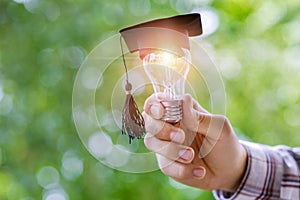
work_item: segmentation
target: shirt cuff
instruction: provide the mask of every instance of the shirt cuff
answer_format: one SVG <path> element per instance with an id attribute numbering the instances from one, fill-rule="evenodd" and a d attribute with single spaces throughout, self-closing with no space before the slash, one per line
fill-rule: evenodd
<path id="1" fill-rule="evenodd" d="M 220 190 L 214 190 L 213 193 L 214 197 L 218 200 L 226 200 L 241 199 L 245 200 L 260 199 L 280 199 L 280 187 L 282 176 L 283 171 L 283 167 L 282 160 L 279 154 L 272 150 L 270 147 L 249 142 L 241 141 L 246 150 L 248 155 L 247 166 L 241 183 L 235 193 L 230 193 Z"/>

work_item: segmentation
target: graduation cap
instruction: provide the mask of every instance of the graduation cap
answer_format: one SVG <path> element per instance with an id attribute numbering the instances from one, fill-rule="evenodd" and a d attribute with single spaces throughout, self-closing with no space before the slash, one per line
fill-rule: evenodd
<path id="1" fill-rule="evenodd" d="M 122 134 L 127 134 L 129 137 L 129 143 L 136 137 L 141 139 L 145 132 L 145 125 L 144 120 L 135 102 L 131 93 L 132 86 L 129 81 L 127 67 L 123 51 L 122 40 L 123 37 L 131 54 L 138 51 L 141 59 L 143 59 L 148 53 L 157 49 L 168 51 L 178 55 L 183 55 L 182 47 L 183 48 L 190 50 L 189 41 L 189 37 L 194 36 L 201 35 L 202 31 L 201 18 L 199 13 L 192 13 L 194 14 L 179 15 L 167 18 L 158 19 L 142 23 L 121 29 L 120 32 L 121 35 L 120 40 L 123 61 L 126 72 L 126 82 L 125 86 L 126 94 L 126 100 L 122 115 Z"/>

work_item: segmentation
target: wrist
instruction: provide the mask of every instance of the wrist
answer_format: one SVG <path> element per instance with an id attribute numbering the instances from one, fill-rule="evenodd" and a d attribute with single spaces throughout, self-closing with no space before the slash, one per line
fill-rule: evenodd
<path id="1" fill-rule="evenodd" d="M 235 164 L 233 164 L 232 172 L 231 177 L 231 182 L 224 188 L 222 190 L 232 193 L 233 193 L 237 190 L 241 183 L 245 173 L 247 167 L 247 163 L 248 157 L 247 152 L 243 145 L 240 144 L 239 147 L 240 150 L 238 151 L 239 153 L 238 160 L 237 158 L 238 162 Z"/>

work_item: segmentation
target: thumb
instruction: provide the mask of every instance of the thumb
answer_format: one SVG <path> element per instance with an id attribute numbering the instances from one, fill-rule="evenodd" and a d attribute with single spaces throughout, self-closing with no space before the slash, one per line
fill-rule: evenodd
<path id="1" fill-rule="evenodd" d="M 151 105 L 149 112 L 150 110 L 149 114 L 154 118 L 157 119 L 161 119 L 163 117 L 164 113 L 164 107 L 160 104 L 155 104 Z"/>
<path id="2" fill-rule="evenodd" d="M 144 111 L 153 118 L 156 119 L 161 119 L 163 116 L 165 111 L 163 106 L 160 102 L 160 101 L 155 95 L 151 95 L 145 102 L 144 107 Z"/>

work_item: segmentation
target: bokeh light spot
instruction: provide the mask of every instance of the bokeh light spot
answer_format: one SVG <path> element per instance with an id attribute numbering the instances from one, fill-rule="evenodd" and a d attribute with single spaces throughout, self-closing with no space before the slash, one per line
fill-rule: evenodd
<path id="1" fill-rule="evenodd" d="M 148 14 L 151 10 L 151 5 L 149 0 L 129 0 L 128 7 L 129 5 L 129 9 L 132 15 L 133 14 L 135 16 L 143 16 Z"/>
<path id="2" fill-rule="evenodd" d="M 283 36 L 290 46 L 292 45 L 299 44 L 300 42 L 300 15 L 299 17 L 293 20 L 284 26 L 282 30 L 283 34 L 282 34 Z"/>
<path id="3" fill-rule="evenodd" d="M 222 57 L 219 66 L 220 70 L 223 76 L 227 79 L 233 79 L 239 75 L 241 70 L 241 65 L 239 61 L 234 57 Z"/>
<path id="4" fill-rule="evenodd" d="M 296 87 L 296 86 L 289 84 L 291 85 L 282 85 L 282 86 L 278 88 L 276 96 L 278 98 L 276 98 L 280 104 L 285 105 L 293 104 L 298 100 L 299 96 L 299 88 Z"/>
<path id="5" fill-rule="evenodd" d="M 54 190 L 49 190 L 45 192 L 43 196 L 43 200 L 68 200 L 69 198 L 67 193 L 62 189 L 52 189 Z"/>
<path id="6" fill-rule="evenodd" d="M 62 73 L 61 64 L 59 60 L 57 58 L 58 54 L 55 50 L 50 48 L 46 48 L 46 49 L 41 50 L 37 58 L 37 62 L 40 66 L 41 67 L 40 72 L 40 80 L 42 84 L 43 85 L 47 87 L 52 87 L 57 85 L 58 83 L 62 78 Z"/>
<path id="7" fill-rule="evenodd" d="M 25 8 L 26 8 L 26 10 L 32 13 L 37 13 L 41 6 L 41 2 L 38 0 L 23 0 L 22 3 L 23 3 Z"/>
<path id="8" fill-rule="evenodd" d="M 284 52 L 284 59 L 287 66 L 294 69 L 300 69 L 299 57 L 300 53 L 300 45 L 296 46 L 288 47 Z"/>
<path id="9" fill-rule="evenodd" d="M 19 3 L 23 3 L 28 0 L 14 0 L 14 2 Z"/>
<path id="10" fill-rule="evenodd" d="M 111 165 L 116 167 L 120 167 L 126 165 L 128 161 L 130 154 L 130 153 L 124 146 L 120 145 L 114 145 L 114 147 L 109 154 L 109 156 L 107 153 L 106 159 L 107 163 Z"/>
<path id="11" fill-rule="evenodd" d="M 278 107 L 278 105 L 276 101 L 274 101 L 274 92 L 270 90 L 271 91 L 267 91 L 259 95 L 257 95 L 256 104 L 257 108 L 265 112 L 269 111 L 273 111 L 277 109 Z"/>
<path id="12" fill-rule="evenodd" d="M 286 11 L 286 8 L 284 4 L 285 3 L 269 1 L 264 1 L 264 3 L 257 10 L 257 11 L 252 13 L 247 19 L 246 23 L 246 27 L 248 27 L 247 31 L 252 34 L 255 35 L 259 34 L 263 32 L 274 25 L 275 24 L 283 17 Z"/>
<path id="13" fill-rule="evenodd" d="M 115 121 L 113 114 L 114 113 L 108 112 L 104 113 L 99 113 L 99 117 L 100 117 L 98 121 L 100 126 L 104 128 L 106 128 L 104 129 L 111 133 L 116 132 L 120 130 L 116 123 L 115 124 L 116 119 Z M 120 111 L 119 113 L 121 114 Z M 116 114 L 116 111 L 115 112 Z"/>
<path id="14" fill-rule="evenodd" d="M 3 89 L 1 83 L 0 86 L 0 103 L 2 99 L 3 99 L 4 95 Z"/>
<path id="15" fill-rule="evenodd" d="M 80 176 L 83 172 L 83 161 L 80 159 L 78 157 L 75 153 L 74 151 L 68 151 L 64 153 L 62 160 L 62 173 L 64 177 L 68 180 L 74 180 Z"/>
<path id="16" fill-rule="evenodd" d="M 69 46 L 71 47 L 67 47 L 61 50 L 61 54 L 64 59 L 68 62 L 68 67 L 76 69 L 79 68 L 85 58 L 86 54 L 85 50 L 81 47 L 77 46 Z"/>
<path id="17" fill-rule="evenodd" d="M 294 104 L 290 106 L 284 111 L 284 118 L 287 124 L 289 124 L 291 126 L 300 126 L 300 105 Z"/>
<path id="18" fill-rule="evenodd" d="M 60 15 L 60 8 L 57 4 L 52 1 L 48 1 L 47 3 L 44 3 L 43 10 L 44 14 L 49 21 L 53 21 L 57 20 Z"/>
<path id="19" fill-rule="evenodd" d="M 112 142 L 111 137 L 105 133 L 101 132 L 96 132 L 98 133 L 94 133 L 89 139 L 88 144 L 88 148 L 91 153 L 96 157 L 99 158 L 103 158 L 108 155 L 109 156 L 113 146 Z"/>
<path id="20" fill-rule="evenodd" d="M 193 4 L 193 1 L 189 1 L 175 0 L 170 0 L 170 3 L 173 8 L 179 12 L 190 12 L 192 8 Z"/>
<path id="21" fill-rule="evenodd" d="M 117 3 L 108 3 L 108 1 L 104 7 L 103 7 L 102 11 L 103 15 L 102 16 L 105 23 L 109 25 L 114 26 L 118 24 L 120 19 L 121 18 L 122 18 L 124 14 L 124 10 L 123 10 L 122 6 Z"/>
<path id="22" fill-rule="evenodd" d="M 81 80 L 83 84 L 86 88 L 91 90 L 96 89 L 96 88 L 101 86 L 102 82 L 102 75 L 98 73 L 98 69 L 95 67 L 91 67 L 84 69 L 84 70 L 82 74 L 81 79 Z"/>
<path id="23" fill-rule="evenodd" d="M 207 5 L 211 3 L 213 1 L 211 0 L 193 0 L 195 5 L 199 6 L 203 5 Z"/>
<path id="24" fill-rule="evenodd" d="M 50 166 L 44 166 L 46 167 L 42 167 L 38 172 L 36 176 L 38 183 L 40 186 L 46 189 L 50 189 L 58 185 L 59 183 L 60 177 L 58 172 L 54 167 Z"/>
<path id="25" fill-rule="evenodd" d="M 5 94 L 3 98 L 2 96 L 2 100 L 0 102 L 0 115 L 6 115 L 10 113 L 12 111 L 13 107 L 13 98 L 9 95 Z"/>

